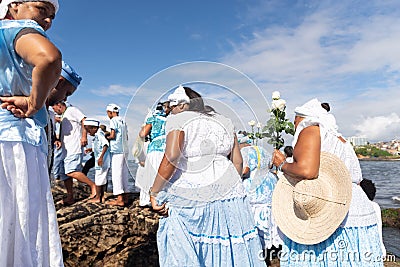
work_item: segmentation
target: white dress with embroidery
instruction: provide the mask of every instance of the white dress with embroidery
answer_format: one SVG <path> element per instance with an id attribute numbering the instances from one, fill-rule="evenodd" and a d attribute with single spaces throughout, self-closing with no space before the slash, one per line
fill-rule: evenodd
<path id="1" fill-rule="evenodd" d="M 157 237 L 160 266 L 265 266 L 265 262 L 258 258 L 261 248 L 249 203 L 239 175 L 234 166 L 228 157 L 233 147 L 234 137 L 234 127 L 230 120 L 218 114 L 211 116 L 188 111 L 175 115 L 169 116 L 167 120 L 166 131 L 178 130 L 184 132 L 184 145 L 177 169 L 165 190 L 160 192 L 157 198 L 159 203 L 167 202 L 170 216 L 160 219 Z"/>

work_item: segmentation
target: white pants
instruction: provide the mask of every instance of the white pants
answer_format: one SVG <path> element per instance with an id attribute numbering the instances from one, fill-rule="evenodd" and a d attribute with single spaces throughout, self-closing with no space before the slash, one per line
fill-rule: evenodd
<path id="1" fill-rule="evenodd" d="M 41 150 L 41 148 L 22 142 L 6 142 L 0 141 L 0 266 L 63 266 L 63 257 L 54 204 L 50 188 L 46 155 Z"/>
<path id="2" fill-rule="evenodd" d="M 125 156 L 123 153 L 119 154 L 116 154 L 112 153 L 111 163 L 112 167 L 112 174 L 113 194 L 115 195 L 119 195 L 128 192 L 128 180 L 129 172 Z"/>

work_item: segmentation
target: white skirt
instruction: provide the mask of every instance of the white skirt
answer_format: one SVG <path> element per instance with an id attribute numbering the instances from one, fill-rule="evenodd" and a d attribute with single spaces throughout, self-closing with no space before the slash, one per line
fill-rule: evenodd
<path id="1" fill-rule="evenodd" d="M 155 179 L 161 162 L 165 152 L 154 151 L 147 154 L 144 167 L 143 172 L 139 177 L 136 177 L 136 186 L 141 189 L 140 194 L 140 206 L 150 205 L 150 197 L 148 192 L 150 188 L 153 184 Z"/>
<path id="2" fill-rule="evenodd" d="M 50 189 L 49 179 L 47 167 L 47 158 L 40 148 L 26 143 L 18 142 L 8 142 L 0 141 L 0 255 L 0 266 L 43 266 L 63 266 L 62 250 L 53 198 Z"/>

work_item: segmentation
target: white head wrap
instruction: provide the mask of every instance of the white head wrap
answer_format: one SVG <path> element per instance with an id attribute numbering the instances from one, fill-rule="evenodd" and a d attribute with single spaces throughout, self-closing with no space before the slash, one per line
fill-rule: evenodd
<path id="1" fill-rule="evenodd" d="M 173 93 L 168 96 L 168 99 L 170 106 L 174 106 L 180 104 L 188 104 L 190 103 L 190 99 L 186 94 L 185 89 L 180 85 Z"/>
<path id="2" fill-rule="evenodd" d="M 100 123 L 101 122 L 95 119 L 90 118 L 86 118 L 84 121 L 84 126 L 94 126 L 99 127 Z"/>
<path id="3" fill-rule="evenodd" d="M 303 105 L 295 108 L 295 112 L 296 116 L 304 117 L 304 118 L 312 120 L 317 122 L 321 125 L 327 130 L 331 132 L 335 135 L 337 136 L 341 136 L 341 135 L 338 131 L 338 126 L 337 126 L 335 117 L 331 114 L 326 111 L 321 105 L 321 102 L 316 99 L 312 99 Z"/>
<path id="4" fill-rule="evenodd" d="M 54 7 L 55 9 L 55 13 L 57 13 L 59 8 L 59 5 L 58 0 L 2 0 L 0 4 L 0 19 L 4 19 L 4 18 L 6 15 L 8 10 L 8 6 L 10 3 L 25 2 L 47 2 L 51 3 Z"/>
<path id="5" fill-rule="evenodd" d="M 106 108 L 106 111 L 117 112 L 119 112 L 120 107 L 118 105 L 114 104 L 108 104 Z"/>

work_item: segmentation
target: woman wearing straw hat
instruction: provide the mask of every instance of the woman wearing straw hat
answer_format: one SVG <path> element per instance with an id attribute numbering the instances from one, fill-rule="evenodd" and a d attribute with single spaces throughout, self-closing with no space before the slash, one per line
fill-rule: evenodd
<path id="1" fill-rule="evenodd" d="M 273 163 L 280 171 L 280 178 L 274 192 L 272 208 L 274 216 L 279 228 L 285 234 L 283 250 L 281 256 L 281 266 L 383 266 L 381 248 L 375 212 L 366 195 L 358 184 L 362 179 L 361 171 L 358 160 L 350 143 L 345 140 L 337 131 L 337 126 L 331 115 L 321 105 L 317 99 L 313 99 L 302 106 L 295 109 L 295 124 L 296 130 L 293 143 L 293 163 L 288 163 L 282 153 L 276 149 L 273 155 Z"/>
<path id="2" fill-rule="evenodd" d="M 150 191 L 150 198 L 153 209 L 162 215 L 167 216 L 160 219 L 157 238 L 160 266 L 265 266 L 264 260 L 258 257 L 261 247 L 254 224 L 249 203 L 247 200 L 240 176 L 242 169 L 242 159 L 232 123 L 229 119 L 210 110 L 205 109 L 203 100 L 199 94 L 188 87 L 179 86 L 169 97 L 172 115 L 168 117 L 166 127 L 167 136 L 165 153 L 158 171 L 156 178 Z M 232 155 L 231 160 L 227 159 L 228 154 Z"/>
<path id="3" fill-rule="evenodd" d="M 58 0 L 27 1 L 23 0 L 2 0 L 0 4 L 0 64 L 1 68 L 0 89 L 1 102 L 0 117 L 0 193 L 0 266 L 63 266 L 62 251 L 53 199 L 50 189 L 47 166 L 47 142 L 44 128 L 47 123 L 47 112 L 44 106 L 48 93 L 57 84 L 61 69 L 61 53 L 48 39 L 45 32 L 50 28 L 58 8 Z"/>

